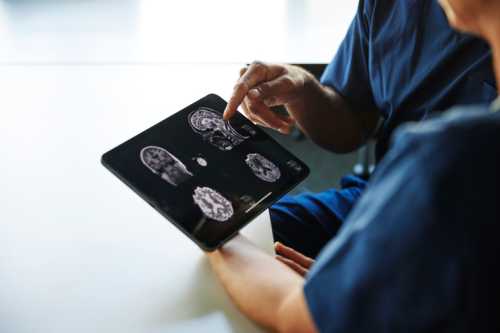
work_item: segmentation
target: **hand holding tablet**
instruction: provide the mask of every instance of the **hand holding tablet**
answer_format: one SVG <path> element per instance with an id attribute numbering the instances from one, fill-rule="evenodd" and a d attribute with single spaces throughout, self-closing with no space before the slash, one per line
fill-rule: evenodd
<path id="1" fill-rule="evenodd" d="M 228 121 L 222 120 L 226 102 L 216 95 L 208 95 L 103 155 L 102 162 L 106 167 L 204 250 L 213 251 L 239 232 L 238 231 L 306 177 L 310 171 L 306 165 L 282 147 L 268 135 L 239 113 Z"/>

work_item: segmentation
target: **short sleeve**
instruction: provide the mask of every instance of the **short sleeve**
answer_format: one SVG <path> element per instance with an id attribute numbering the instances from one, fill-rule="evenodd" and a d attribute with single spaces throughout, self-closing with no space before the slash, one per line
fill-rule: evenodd
<path id="1" fill-rule="evenodd" d="M 354 109 L 361 112 L 371 111 L 375 111 L 376 108 L 370 83 L 369 70 L 369 33 L 368 28 L 372 9 L 369 5 L 369 1 L 360 0 L 357 13 L 350 26 L 348 31 L 335 56 L 324 72 L 321 79 L 322 84 L 330 87 L 343 96 Z"/>
<path id="2" fill-rule="evenodd" d="M 500 246 L 496 236 L 500 231 L 500 208 L 497 201 L 500 194 L 500 114 L 495 115 L 481 108 L 477 111 L 453 112 L 442 118 L 402 128 L 396 133 L 396 141 L 376 171 L 366 191 L 350 215 L 337 237 L 323 249 L 307 278 L 304 292 L 309 309 L 320 332 L 442 332 L 491 331 L 486 328 L 499 323 L 496 310 L 500 305 L 498 281 L 500 274 L 490 263 L 495 262 Z"/>

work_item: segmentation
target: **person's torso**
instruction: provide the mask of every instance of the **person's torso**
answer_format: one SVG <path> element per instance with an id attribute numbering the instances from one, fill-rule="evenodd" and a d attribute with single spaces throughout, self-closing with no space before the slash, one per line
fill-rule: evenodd
<path id="1" fill-rule="evenodd" d="M 490 49 L 484 41 L 455 32 L 449 25 L 443 11 L 435 0 L 416 0 L 382 1 L 373 0 L 365 5 L 365 15 L 369 33 L 369 56 L 368 67 L 371 86 L 375 103 L 384 118 L 384 123 L 378 137 L 377 157 L 381 157 L 387 149 L 390 137 L 394 129 L 402 122 L 424 120 L 430 113 L 441 110 L 445 110 L 454 105 L 483 104 L 490 103 L 496 96 L 496 91 Z"/>

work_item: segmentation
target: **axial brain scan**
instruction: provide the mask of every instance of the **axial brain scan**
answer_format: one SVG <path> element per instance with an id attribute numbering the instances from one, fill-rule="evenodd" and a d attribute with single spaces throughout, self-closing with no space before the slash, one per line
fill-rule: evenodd
<path id="1" fill-rule="evenodd" d="M 234 212 L 231 202 L 224 197 L 216 191 L 208 187 L 198 187 L 194 190 L 193 199 L 196 205 L 200 208 L 204 215 L 211 219 L 221 222 L 227 221 L 229 219 L 233 216 Z"/>
<path id="2" fill-rule="evenodd" d="M 188 117 L 189 124 L 194 131 L 201 136 L 212 145 L 223 151 L 229 151 L 249 137 L 240 134 L 226 121 L 222 120 L 222 115 L 211 109 L 206 107 L 202 107 L 197 110 L 190 113 Z"/>
<path id="3" fill-rule="evenodd" d="M 163 148 L 155 146 L 149 146 L 142 149 L 140 153 L 140 157 L 142 162 L 150 171 L 159 176 L 173 186 L 177 186 L 193 175 L 180 160 Z"/>
<path id="4" fill-rule="evenodd" d="M 255 176 L 264 181 L 269 182 L 275 182 L 281 177 L 281 173 L 279 168 L 273 163 L 267 159 L 263 156 L 257 153 L 248 154 L 245 161 L 255 175 Z"/>

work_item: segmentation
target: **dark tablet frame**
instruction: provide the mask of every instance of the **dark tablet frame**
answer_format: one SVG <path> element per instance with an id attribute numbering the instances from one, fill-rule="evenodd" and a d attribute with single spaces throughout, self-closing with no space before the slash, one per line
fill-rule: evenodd
<path id="1" fill-rule="evenodd" d="M 102 155 L 101 159 L 101 163 L 111 172 L 145 201 L 165 218 L 174 225 L 201 248 L 205 251 L 211 251 L 215 250 L 238 234 L 240 230 L 257 217 L 274 203 L 304 180 L 309 175 L 310 171 L 306 164 L 280 145 L 279 143 L 258 127 L 253 128 L 261 135 L 265 136 L 267 140 L 278 146 L 295 160 L 300 162 L 303 171 L 296 181 L 290 183 L 288 186 L 278 193 L 274 193 L 260 202 L 257 207 L 245 215 L 244 218 L 234 223 L 234 230 L 220 239 L 210 242 L 197 238 L 192 234 L 180 223 L 172 216 L 156 204 L 148 194 L 144 193 L 138 188 L 134 186 L 132 181 L 127 179 L 121 175 L 119 171 L 114 168 L 112 164 L 112 155 L 115 150 L 127 144 L 133 140 L 167 121 L 172 117 L 179 113 L 191 108 L 207 99 L 217 99 L 225 104 L 226 102 L 218 96 L 213 94 L 209 94 L 196 102 L 137 135 Z"/>

